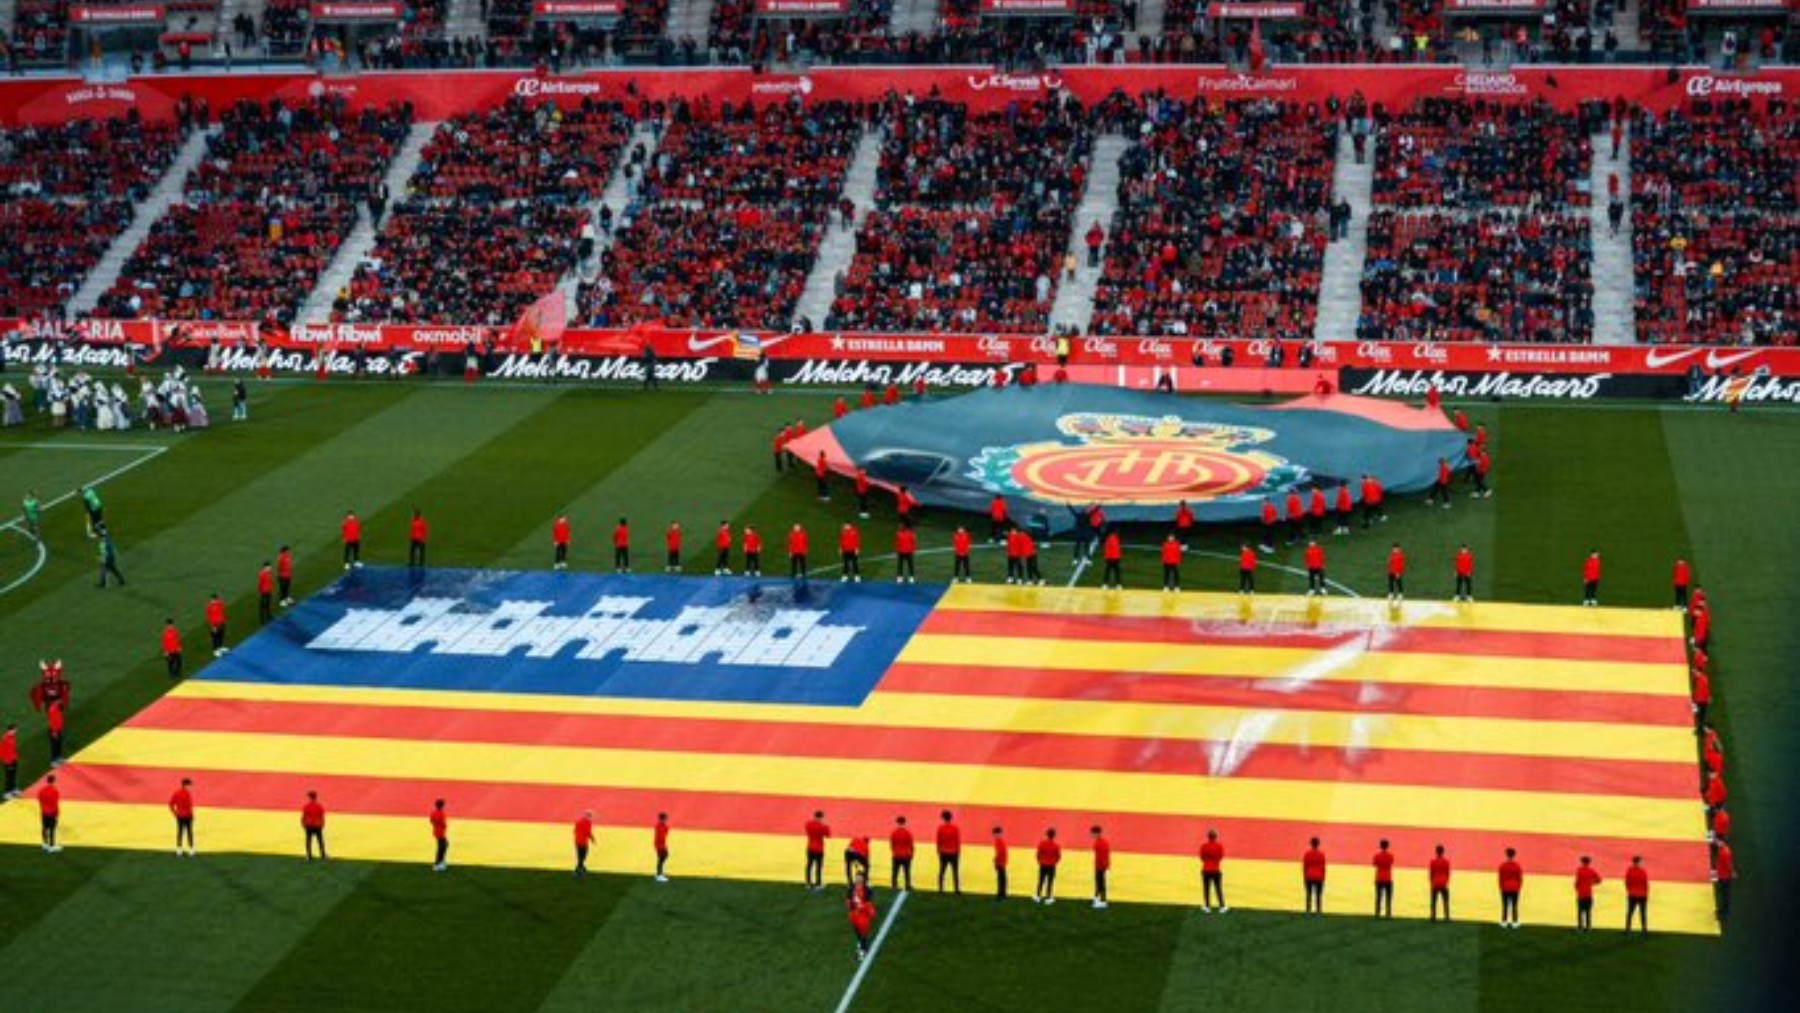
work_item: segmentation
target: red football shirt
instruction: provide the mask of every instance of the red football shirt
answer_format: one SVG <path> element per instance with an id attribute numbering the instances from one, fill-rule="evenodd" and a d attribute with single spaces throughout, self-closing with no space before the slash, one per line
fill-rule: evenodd
<path id="1" fill-rule="evenodd" d="M 953 822 L 940 823 L 936 831 L 936 848 L 940 855 L 956 855 L 960 854 L 961 839 L 960 834 L 960 828 Z"/>
<path id="2" fill-rule="evenodd" d="M 1498 879 L 1499 887 L 1502 892 L 1519 892 L 1522 888 L 1523 873 L 1521 864 L 1514 860 L 1506 860 L 1498 868 Z"/>
<path id="3" fill-rule="evenodd" d="M 1574 886 L 1578 899 L 1592 899 L 1595 887 L 1603 880 L 1598 872 L 1590 865 L 1578 866 L 1575 875 Z"/>
<path id="4" fill-rule="evenodd" d="M 898 827 L 890 834 L 890 846 L 892 857 L 897 860 L 909 859 L 913 857 L 915 845 L 913 834 L 907 827 Z"/>
<path id="5" fill-rule="evenodd" d="M 194 802 L 191 792 L 185 788 L 178 788 L 172 795 L 169 802 L 169 809 L 175 817 L 183 819 L 190 818 L 194 815 Z"/>
<path id="6" fill-rule="evenodd" d="M 805 824 L 804 831 L 807 838 L 807 853 L 812 854 L 822 854 L 825 849 L 825 841 L 830 835 L 830 830 L 828 825 L 817 819 L 811 819 Z"/>
<path id="7" fill-rule="evenodd" d="M 1320 849 L 1308 849 L 1303 856 L 1303 874 L 1306 882 L 1323 882 L 1326 876 L 1327 862 L 1325 854 Z"/>
<path id="8" fill-rule="evenodd" d="M 1390 851 L 1382 850 L 1373 855 L 1372 862 L 1375 872 L 1375 881 L 1379 884 L 1391 884 L 1393 880 L 1394 855 Z"/>
<path id="9" fill-rule="evenodd" d="M 1222 861 L 1226 854 L 1223 845 L 1217 841 L 1207 841 L 1201 845 L 1199 852 L 1203 872 L 1214 873 L 1221 871 Z"/>
<path id="10" fill-rule="evenodd" d="M 1054 840 L 1047 837 L 1040 841 L 1037 847 L 1037 861 L 1040 866 L 1053 867 L 1059 864 L 1061 856 L 1061 846 Z"/>

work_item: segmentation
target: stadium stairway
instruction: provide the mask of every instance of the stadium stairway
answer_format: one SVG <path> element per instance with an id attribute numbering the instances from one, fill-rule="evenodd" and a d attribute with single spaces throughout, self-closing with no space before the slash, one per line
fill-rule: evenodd
<path id="1" fill-rule="evenodd" d="M 672 43 L 678 43 L 684 39 L 692 39 L 696 46 L 704 50 L 709 36 L 715 0 L 673 0 L 666 20 L 665 37 Z"/>
<path id="2" fill-rule="evenodd" d="M 444 36 L 448 39 L 484 39 L 487 35 L 487 25 L 482 16 L 482 0 L 450 0 L 448 11 L 445 18 Z"/>
<path id="3" fill-rule="evenodd" d="M 1593 284 L 1594 342 L 1598 344 L 1630 344 L 1636 341 L 1634 267 L 1632 247 L 1632 217 L 1629 211 L 1630 178 L 1629 135 L 1622 142 L 1619 159 L 1612 159 L 1610 135 L 1603 133 L 1592 137 L 1591 198 L 1589 208 L 1592 249 L 1591 275 Z M 1610 234 L 1607 213 L 1607 179 L 1612 172 L 1618 173 L 1622 194 L 1627 195 L 1627 213 L 1616 236 Z"/>
<path id="4" fill-rule="evenodd" d="M 234 19 L 241 14 L 248 15 L 255 24 L 260 26 L 266 9 L 266 0 L 221 0 L 218 11 L 217 28 L 214 47 L 222 49 L 222 44 L 229 41 L 238 60 L 247 60 L 260 56 L 261 35 L 257 35 L 257 51 L 247 52 L 240 47 L 238 35 L 232 28 Z"/>
<path id="5" fill-rule="evenodd" d="M 323 323 L 330 321 L 334 298 L 337 292 L 349 284 L 357 269 L 374 247 L 378 231 L 365 206 L 358 206 L 356 224 L 316 283 L 296 319 L 296 323 Z M 408 192 L 408 184 L 421 162 L 423 149 L 439 125 L 435 122 L 415 122 L 390 163 L 383 177 L 390 193 L 389 208 L 404 200 Z"/>
<path id="6" fill-rule="evenodd" d="M 641 176 L 627 171 L 630 161 L 630 152 L 641 145 L 645 151 L 644 166 L 654 161 L 661 137 L 659 124 L 652 122 L 638 122 L 628 140 L 606 185 L 597 201 L 589 205 L 590 218 L 597 222 L 602 207 L 611 207 L 614 213 L 613 230 L 603 234 L 596 232 L 594 256 L 587 262 L 578 265 L 564 276 L 558 287 L 564 294 L 569 320 L 575 321 L 580 313 L 576 298 L 579 283 L 585 272 L 591 275 L 590 268 L 596 268 L 623 224 L 631 216 Z"/>
<path id="7" fill-rule="evenodd" d="M 879 130 L 866 128 L 861 135 L 846 175 L 842 196 L 854 203 L 855 211 L 852 226 L 846 229 L 835 224 L 837 214 L 821 242 L 802 294 L 796 305 L 793 321 L 797 324 L 803 317 L 815 327 L 822 327 L 836 297 L 836 277 L 850 266 L 856 255 L 858 230 L 873 205 L 879 167 L 881 139 Z"/>
<path id="8" fill-rule="evenodd" d="M 1052 330 L 1066 326 L 1074 328 L 1077 333 L 1086 333 L 1095 312 L 1095 296 L 1110 244 L 1119 206 L 1120 162 L 1131 143 L 1123 134 L 1107 133 L 1096 140 L 1084 192 L 1072 219 L 1068 248 L 1078 259 L 1074 280 L 1060 278 L 1049 318 Z M 1089 267 L 1085 235 L 1094 222 L 1099 222 L 1107 230 L 1108 244 L 1099 266 Z"/>
<path id="9" fill-rule="evenodd" d="M 17 0 L 0 0 L 0 34 L 10 39 L 16 24 L 17 8 Z"/>
<path id="10" fill-rule="evenodd" d="M 173 162 L 157 183 L 147 199 L 136 207 L 131 223 L 114 239 L 93 269 L 88 274 L 67 307 L 67 315 L 72 318 L 92 313 L 103 295 L 117 283 L 129 259 L 148 236 L 152 227 L 174 204 L 182 199 L 187 178 L 206 156 L 206 139 L 220 128 L 214 127 L 206 131 L 193 131 L 186 139 Z"/>
<path id="11" fill-rule="evenodd" d="M 1341 131 L 1333 177 L 1332 201 L 1342 196 L 1349 202 L 1352 212 L 1348 238 L 1330 243 L 1325 254 L 1321 278 L 1320 303 L 1315 325 L 1315 338 L 1325 340 L 1350 340 L 1356 338 L 1356 326 L 1361 307 L 1361 280 L 1367 258 L 1367 224 L 1372 205 L 1373 168 L 1376 155 L 1373 142 L 1369 146 L 1366 162 L 1358 166 L 1348 130 Z"/>
<path id="12" fill-rule="evenodd" d="M 1156 41 L 1163 33 L 1166 20 L 1166 0 L 1139 0 L 1139 5 L 1136 30 L 1129 34 L 1127 49 L 1135 49 L 1136 36 L 1144 36 Z"/>
<path id="13" fill-rule="evenodd" d="M 912 34 L 929 37 L 937 32 L 939 17 L 939 0 L 895 0 L 890 19 L 890 31 L 897 36 Z"/>

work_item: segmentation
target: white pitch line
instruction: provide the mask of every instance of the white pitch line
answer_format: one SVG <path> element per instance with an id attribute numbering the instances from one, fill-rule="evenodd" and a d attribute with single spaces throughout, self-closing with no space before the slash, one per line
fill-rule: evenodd
<path id="1" fill-rule="evenodd" d="M 860 963 L 856 972 L 833 1013 L 847 1013 L 869 970 L 873 966 L 887 935 L 889 930 L 897 920 L 909 893 L 901 891 L 878 931 L 868 954 Z"/>
<path id="2" fill-rule="evenodd" d="M 83 484 L 90 487 L 101 485 L 157 458 L 167 451 L 167 447 L 151 445 L 138 445 L 144 450 L 143 455 L 127 463 Z M 0 588 L 1 597 L 32 581 L 47 563 L 47 550 L 40 537 L 33 538 L 37 548 L 37 557 L 30 569 L 22 576 Z M 9 529 L 18 531 L 28 537 L 33 537 L 24 529 L 24 518 L 22 514 L 0 526 L 0 530 Z M 74 498 L 78 493 L 71 491 L 42 504 L 40 510 L 46 511 Z"/>
<path id="3" fill-rule="evenodd" d="M 0 443 L 0 447 L 8 447 L 27 450 L 36 449 L 67 451 L 105 452 L 157 452 L 169 449 L 165 446 L 153 444 L 118 444 L 42 442 L 12 444 L 8 443 Z"/>

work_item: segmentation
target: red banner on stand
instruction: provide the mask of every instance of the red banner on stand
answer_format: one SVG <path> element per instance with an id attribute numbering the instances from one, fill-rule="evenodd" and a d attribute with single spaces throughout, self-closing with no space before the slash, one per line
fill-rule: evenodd
<path id="1" fill-rule="evenodd" d="M 71 24 L 86 26 L 119 25 L 123 26 L 160 24 L 166 20 L 166 10 L 162 5 L 134 4 L 113 6 L 77 5 L 69 7 L 68 19 Z"/>
<path id="2" fill-rule="evenodd" d="M 1306 16 L 1305 4 L 1299 3 L 1214 2 L 1208 5 L 1206 12 L 1209 19 L 1217 21 L 1230 19 L 1247 20 L 1299 20 Z"/>
<path id="3" fill-rule="evenodd" d="M 847 16 L 849 12 L 849 0 L 756 0 L 755 9 L 758 14 L 766 16 L 807 17 L 840 17 Z"/>
<path id="4" fill-rule="evenodd" d="M 395 2 L 371 2 L 367 0 L 335 0 L 335 2 L 320 2 L 312 4 L 310 10 L 311 19 L 315 22 L 383 21 L 400 21 L 403 13 L 402 4 Z"/>
<path id="5" fill-rule="evenodd" d="M 592 19 L 617 17 L 623 13 L 623 0 L 538 0 L 533 5 L 533 14 L 541 19 Z"/>

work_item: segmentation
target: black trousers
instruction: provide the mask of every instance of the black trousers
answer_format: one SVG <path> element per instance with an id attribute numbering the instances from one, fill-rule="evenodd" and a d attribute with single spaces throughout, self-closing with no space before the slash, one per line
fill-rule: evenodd
<path id="1" fill-rule="evenodd" d="M 1322 894 L 1324 883 L 1318 881 L 1305 881 L 1305 913 L 1322 912 L 1323 908 Z"/>
<path id="2" fill-rule="evenodd" d="M 1436 482 L 1433 486 L 1428 498 L 1428 502 L 1441 502 L 1447 506 L 1450 501 L 1450 485 L 1446 482 Z"/>
<path id="3" fill-rule="evenodd" d="M 806 554 L 790 554 L 790 576 L 794 579 L 804 579 L 808 570 Z"/>
<path id="4" fill-rule="evenodd" d="M 964 579 L 971 579 L 970 557 L 966 555 L 958 555 L 954 557 L 953 578 Z"/>
<path id="5" fill-rule="evenodd" d="M 897 556 L 896 565 L 897 576 L 902 576 L 910 578 L 915 577 L 913 553 L 904 553 Z"/>
<path id="6" fill-rule="evenodd" d="M 678 570 L 681 566 L 680 550 L 673 550 L 666 553 L 666 567 L 671 570 Z"/>
<path id="7" fill-rule="evenodd" d="M 272 619 L 273 597 L 271 593 L 260 593 L 258 605 L 259 615 L 259 624 L 265 624 Z"/>
<path id="8" fill-rule="evenodd" d="M 1599 581 L 1584 581 L 1584 589 L 1583 593 L 1584 601 L 1592 600 L 1597 601 L 1598 595 Z"/>
<path id="9" fill-rule="evenodd" d="M 121 586 L 125 585 L 125 580 L 115 561 L 109 559 L 100 564 L 98 587 L 106 587 L 109 574 Z"/>
<path id="10" fill-rule="evenodd" d="M 48 732 L 48 739 L 50 759 L 53 763 L 62 759 L 64 745 L 64 732 Z"/>
<path id="11" fill-rule="evenodd" d="M 1375 517 L 1376 511 L 1376 507 L 1365 502 L 1362 508 L 1362 527 L 1366 529 L 1370 528 Z"/>
<path id="12" fill-rule="evenodd" d="M 409 566 L 421 567 L 425 565 L 426 559 L 426 542 L 414 540 L 409 543 Z"/>
<path id="13" fill-rule="evenodd" d="M 657 858 L 656 865 L 656 876 L 663 876 L 666 862 L 669 856 L 669 851 L 666 849 L 659 849 L 656 853 Z"/>
<path id="14" fill-rule="evenodd" d="M 869 873 L 870 865 L 868 857 L 851 851 L 846 850 L 844 854 L 844 864 L 846 884 L 851 886 L 855 881 L 855 873 L 860 870 L 866 877 Z"/>
<path id="15" fill-rule="evenodd" d="M 1403 595 L 1403 576 L 1399 576 L 1390 574 L 1387 579 L 1387 587 L 1389 595 Z"/>
<path id="16" fill-rule="evenodd" d="M 1019 557 L 1010 555 L 1007 559 L 1007 580 L 1012 581 L 1019 581 L 1024 579 L 1023 560 Z"/>
<path id="17" fill-rule="evenodd" d="M 226 635 L 226 627 L 223 625 L 209 627 L 212 649 L 216 652 L 223 647 Z"/>
<path id="18" fill-rule="evenodd" d="M 558 543 L 554 545 L 554 551 L 553 562 L 559 565 L 566 564 L 567 560 L 568 550 L 567 544 Z"/>
<path id="19" fill-rule="evenodd" d="M 1392 882 L 1376 882 L 1375 887 L 1375 898 L 1374 913 L 1376 917 L 1392 918 L 1393 886 Z"/>
<path id="20" fill-rule="evenodd" d="M 184 841 L 189 848 L 194 848 L 194 830 L 192 817 L 176 817 L 176 848 L 182 847 Z"/>
<path id="21" fill-rule="evenodd" d="M 1003 866 L 995 866 L 996 886 L 996 899 L 1002 900 L 1006 898 L 1008 887 L 1007 869 Z"/>
<path id="22" fill-rule="evenodd" d="M 18 790 L 18 765 L 14 763 L 9 763 L 4 765 L 3 771 L 4 775 L 4 793 L 10 794 Z"/>
<path id="23" fill-rule="evenodd" d="M 1222 872 L 1203 872 L 1203 906 L 1214 906 L 1216 896 L 1216 905 L 1221 908 L 1227 906 L 1223 886 Z"/>
<path id="24" fill-rule="evenodd" d="M 1730 914 L 1731 881 L 1727 879 L 1721 879 L 1715 885 L 1716 909 L 1718 920 L 1722 923 L 1726 921 Z"/>
<path id="25" fill-rule="evenodd" d="M 1677 608 L 1685 609 L 1688 604 L 1688 596 L 1689 590 L 1687 586 L 1676 586 L 1674 589 L 1674 603 Z"/>
<path id="26" fill-rule="evenodd" d="M 744 557 L 745 563 L 745 572 L 749 574 L 756 575 L 760 575 L 760 552 L 746 552 Z"/>
<path id="27" fill-rule="evenodd" d="M 1052 865 L 1040 865 L 1036 888 L 1036 896 L 1043 898 L 1049 898 L 1053 896 L 1057 867 Z"/>
<path id="28" fill-rule="evenodd" d="M 841 554 L 841 567 L 843 576 L 860 576 L 860 570 L 859 553 L 855 551 L 846 551 Z"/>
<path id="29" fill-rule="evenodd" d="M 181 652 L 177 651 L 165 655 L 166 664 L 169 677 L 173 679 L 181 677 L 183 666 L 183 660 Z"/>
<path id="30" fill-rule="evenodd" d="M 1433 888 L 1431 892 L 1431 910 L 1430 917 L 1434 922 L 1437 918 L 1438 903 L 1441 897 L 1443 904 L 1444 917 L 1446 921 L 1450 920 L 1450 894 L 1448 888 Z"/>
<path id="31" fill-rule="evenodd" d="M 1308 582 L 1309 590 L 1315 590 L 1321 592 L 1325 591 L 1325 571 L 1322 569 L 1308 569 Z"/>
<path id="32" fill-rule="evenodd" d="M 1626 931 L 1630 930 L 1634 915 L 1639 919 L 1641 930 L 1647 933 L 1648 929 L 1647 920 L 1647 897 L 1628 897 L 1628 901 L 1626 921 Z"/>
<path id="33" fill-rule="evenodd" d="M 1024 563 L 1026 579 L 1033 582 L 1041 582 L 1043 578 L 1039 569 L 1037 556 L 1035 554 L 1025 557 Z"/>
<path id="34" fill-rule="evenodd" d="M 449 841 L 447 837 L 435 839 L 435 853 L 434 864 L 441 865 L 446 863 L 447 856 L 449 845 Z"/>
<path id="35" fill-rule="evenodd" d="M 323 827 L 314 828 L 304 828 L 306 857 L 310 860 L 313 856 L 313 846 L 316 840 L 318 847 L 318 858 L 323 859 L 328 858 Z"/>
<path id="36" fill-rule="evenodd" d="M 937 888 L 939 892 L 943 892 L 946 875 L 950 878 L 955 893 L 960 894 L 960 854 L 952 854 L 946 855 L 940 854 Z"/>
<path id="37" fill-rule="evenodd" d="M 278 579 L 278 587 L 279 599 L 284 603 L 291 599 L 291 578 L 284 577 Z"/>
<path id="38" fill-rule="evenodd" d="M 1122 585 L 1121 565 L 1119 560 L 1106 560 L 1103 569 L 1103 584 L 1110 585 Z"/>
<path id="39" fill-rule="evenodd" d="M 729 569 L 730 557 L 730 549 L 719 549 L 717 555 L 715 569 L 719 571 L 725 571 Z"/>
<path id="40" fill-rule="evenodd" d="M 1165 590 L 1178 590 L 1180 581 L 1179 566 L 1175 564 L 1164 563 L 1162 567 L 1162 585 Z"/>
<path id="41" fill-rule="evenodd" d="M 1457 574 L 1455 586 L 1455 595 L 1472 597 L 1472 577 Z"/>
<path id="42" fill-rule="evenodd" d="M 1094 874 L 1095 890 L 1095 899 L 1104 903 L 1107 899 L 1107 871 L 1097 869 Z"/>
<path id="43" fill-rule="evenodd" d="M 1517 891 L 1502 891 L 1501 898 L 1501 918 L 1505 921 L 1518 921 L 1518 905 L 1519 895 Z"/>
<path id="44" fill-rule="evenodd" d="M 1271 548 L 1275 545 L 1276 539 L 1276 526 L 1272 523 L 1265 523 L 1262 528 L 1262 540 L 1260 544 L 1264 547 Z"/>
<path id="45" fill-rule="evenodd" d="M 41 833 L 43 844 L 47 846 L 54 847 L 56 843 L 58 817 L 46 815 L 41 818 Z"/>
<path id="46" fill-rule="evenodd" d="M 343 548 L 343 562 L 347 564 L 352 564 L 360 561 L 360 541 L 349 541 L 344 543 Z"/>
<path id="47" fill-rule="evenodd" d="M 810 886 L 822 886 L 823 853 L 807 852 L 804 879 L 805 883 Z"/>
<path id="48" fill-rule="evenodd" d="M 824 477 L 819 477 L 816 479 L 817 495 L 820 500 L 828 500 L 830 497 L 828 480 Z"/>
<path id="49" fill-rule="evenodd" d="M 893 859 L 891 877 L 891 888 L 897 890 L 901 888 L 900 883 L 904 880 L 906 890 L 912 890 L 912 878 L 911 873 L 912 857 Z"/>
<path id="50" fill-rule="evenodd" d="M 1254 570 L 1240 569 L 1239 582 L 1239 590 L 1245 592 L 1253 592 L 1255 588 L 1255 574 Z"/>
<path id="51" fill-rule="evenodd" d="M 628 547 L 616 547 L 614 555 L 614 564 L 616 570 L 630 571 L 630 553 Z"/>
<path id="52" fill-rule="evenodd" d="M 1005 520 L 991 521 L 991 526 L 990 541 L 998 542 L 1002 539 L 1007 529 L 1007 523 Z"/>
<path id="53" fill-rule="evenodd" d="M 1577 929 L 1592 929 L 1592 912 L 1593 902 L 1592 898 L 1577 898 Z M 1626 928 L 1629 929 L 1629 915 Z"/>

